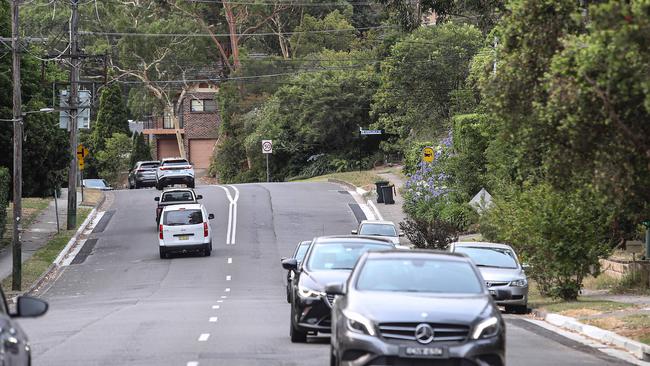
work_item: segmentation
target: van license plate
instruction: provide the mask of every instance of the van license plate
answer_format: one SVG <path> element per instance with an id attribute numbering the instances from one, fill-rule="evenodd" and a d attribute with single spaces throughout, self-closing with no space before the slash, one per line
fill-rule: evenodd
<path id="1" fill-rule="evenodd" d="M 178 240 L 188 240 L 189 238 L 189 236 L 188 235 L 185 235 L 177 237 L 180 239 Z"/>

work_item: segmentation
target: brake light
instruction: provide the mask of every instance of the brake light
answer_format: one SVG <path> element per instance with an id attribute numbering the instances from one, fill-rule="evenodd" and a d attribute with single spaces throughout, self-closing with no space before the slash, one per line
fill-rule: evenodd
<path id="1" fill-rule="evenodd" d="M 204 237 L 208 237 L 208 223 L 206 222 L 203 223 Z"/>
<path id="2" fill-rule="evenodd" d="M 159 226 L 159 238 L 162 239 L 163 239 L 163 226 L 161 223 Z"/>

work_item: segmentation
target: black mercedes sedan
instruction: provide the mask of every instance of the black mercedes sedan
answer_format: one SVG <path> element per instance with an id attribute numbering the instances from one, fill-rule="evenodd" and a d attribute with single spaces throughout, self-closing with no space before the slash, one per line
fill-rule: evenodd
<path id="1" fill-rule="evenodd" d="M 352 235 L 347 236 L 328 236 L 315 238 L 308 250 L 300 266 L 295 258 L 286 259 L 282 262 L 283 268 L 296 272 L 292 284 L 290 331 L 291 342 L 306 342 L 308 334 L 329 333 L 331 324 L 331 306 L 334 296 L 328 297 L 324 291 L 326 284 L 345 281 L 361 255 L 369 251 L 394 250 L 394 245 L 389 239 Z"/>
<path id="2" fill-rule="evenodd" d="M 0 365 L 13 366 L 23 366 L 31 365 L 31 348 L 27 336 L 14 319 L 22 317 L 37 317 L 42 315 L 48 310 L 48 304 L 42 300 L 26 296 L 22 296 L 17 299 L 16 311 L 11 313 L 7 305 L 4 294 L 0 288 Z"/>
<path id="3" fill-rule="evenodd" d="M 331 365 L 359 366 L 366 365 L 421 365 L 428 364 L 494 366 L 505 365 L 505 325 L 495 301 L 485 285 L 478 270 L 469 258 L 462 255 L 428 251 L 389 251 L 368 253 L 362 256 L 348 280 L 326 286 L 327 296 L 336 296 L 332 310 Z"/>

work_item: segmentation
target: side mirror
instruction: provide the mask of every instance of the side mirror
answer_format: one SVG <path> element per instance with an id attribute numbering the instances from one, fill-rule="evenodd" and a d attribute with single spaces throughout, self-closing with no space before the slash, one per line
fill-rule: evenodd
<path id="1" fill-rule="evenodd" d="M 211 220 L 215 218 L 214 214 L 211 213 L 208 215 L 208 219 Z"/>
<path id="2" fill-rule="evenodd" d="M 40 299 L 27 296 L 19 296 L 17 303 L 17 310 L 15 316 L 24 318 L 29 317 L 38 317 L 46 313 L 49 307 L 48 303 Z"/>
<path id="3" fill-rule="evenodd" d="M 331 295 L 345 295 L 344 284 L 345 283 L 332 283 L 325 286 L 325 290 L 326 294 Z"/>
<path id="4" fill-rule="evenodd" d="M 285 259 L 280 263 L 282 263 L 282 267 L 286 270 L 296 270 L 298 266 L 297 260 L 294 258 L 287 258 L 289 259 Z"/>
<path id="5" fill-rule="evenodd" d="M 202 199 L 204 197 L 201 195 L 197 195 L 196 198 L 196 200 Z"/>
<path id="6" fill-rule="evenodd" d="M 160 201 L 160 196 L 159 198 L 158 196 L 154 198 L 154 201 L 158 201 L 156 202 Z"/>
<path id="7" fill-rule="evenodd" d="M 526 263 L 522 263 L 524 264 L 521 264 L 522 269 L 525 270 L 529 269 L 532 267 L 528 264 Z"/>
<path id="8" fill-rule="evenodd" d="M 497 290 L 490 290 L 490 292 L 495 300 L 500 301 L 506 300 L 510 300 L 511 298 L 511 294 L 509 291 L 500 289 L 495 289 Z"/>
<path id="9" fill-rule="evenodd" d="M 281 257 L 280 262 L 281 260 L 281 264 L 284 260 L 289 259 L 286 257 Z"/>
<path id="10" fill-rule="evenodd" d="M 356 235 L 358 234 L 358 230 L 353 230 L 352 229 L 351 234 Z"/>

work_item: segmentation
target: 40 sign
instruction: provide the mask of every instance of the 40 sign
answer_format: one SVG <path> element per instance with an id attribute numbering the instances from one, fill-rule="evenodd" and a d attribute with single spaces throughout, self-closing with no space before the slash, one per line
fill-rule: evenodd
<path id="1" fill-rule="evenodd" d="M 272 140 L 262 140 L 262 152 L 265 154 L 272 154 L 273 150 L 273 147 Z"/>

